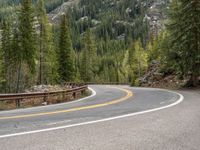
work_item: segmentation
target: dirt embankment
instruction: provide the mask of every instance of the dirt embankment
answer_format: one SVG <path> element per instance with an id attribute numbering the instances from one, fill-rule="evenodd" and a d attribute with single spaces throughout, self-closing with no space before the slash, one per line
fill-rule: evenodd
<path id="1" fill-rule="evenodd" d="M 182 80 L 178 78 L 178 75 L 172 72 L 165 72 L 165 73 L 160 70 L 160 66 L 161 66 L 160 62 L 156 61 L 153 61 L 149 67 L 145 75 L 141 78 L 140 77 L 140 82 L 141 86 L 148 87 L 162 88 L 173 89 L 178 89 L 182 87 L 187 81 L 188 80 Z"/>

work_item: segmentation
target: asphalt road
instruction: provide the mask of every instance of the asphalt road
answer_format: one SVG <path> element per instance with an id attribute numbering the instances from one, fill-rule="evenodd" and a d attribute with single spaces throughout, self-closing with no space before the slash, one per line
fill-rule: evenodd
<path id="1" fill-rule="evenodd" d="M 177 93 L 164 90 L 141 88 L 133 88 L 126 86 L 90 86 L 97 92 L 92 97 L 75 102 L 49 106 L 9 111 L 0 112 L 0 149 L 5 150 L 21 150 L 25 149 L 36 150 L 44 149 L 53 150 L 57 149 L 60 150 L 64 149 L 69 150 L 125 150 L 149 150 L 153 149 L 158 150 L 200 150 L 200 93 L 192 91 L 180 91 L 181 95 Z M 185 98 L 182 102 L 182 94 Z"/>

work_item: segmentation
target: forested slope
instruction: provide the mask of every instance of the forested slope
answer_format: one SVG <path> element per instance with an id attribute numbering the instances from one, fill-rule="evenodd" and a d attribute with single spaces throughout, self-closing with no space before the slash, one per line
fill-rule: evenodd
<path id="1" fill-rule="evenodd" d="M 121 82 L 130 83 L 137 86 L 144 82 L 149 85 L 149 81 L 143 77 L 148 71 L 152 64 L 159 64 L 156 74 L 161 78 L 171 74 L 191 85 L 197 85 L 199 73 L 199 35 L 198 16 L 200 16 L 198 10 L 199 3 L 195 0 L 190 3 L 175 0 L 171 3 L 167 0 L 78 0 L 74 1 L 50 0 L 21 0 L 20 5 L 18 1 L 1 1 L 1 26 L 0 80 L 0 90 L 7 92 L 19 92 L 30 86 L 37 84 L 60 84 L 66 82 Z M 190 13 L 195 17 L 195 21 L 189 18 Z M 184 24 L 185 21 L 191 26 L 186 27 Z M 189 12 L 184 12 L 185 7 L 189 9 Z M 180 21 L 178 17 L 182 17 Z M 179 27 L 182 26 L 181 31 Z"/>
<path id="2" fill-rule="evenodd" d="M 12 15 L 14 13 L 15 15 L 15 13 L 19 7 L 20 3 L 23 0 L 0 0 L 0 19 L 1 21 L 3 17 L 4 18 L 9 15 Z M 45 0 L 45 5 L 47 12 L 51 12 L 52 11 L 59 6 L 62 5 L 63 1 L 64 2 L 68 0 Z M 36 3 L 37 0 L 33 0 L 33 3 Z"/>
<path id="3" fill-rule="evenodd" d="M 151 38 L 150 23 L 147 16 L 148 11 L 155 1 L 139 0 L 104 0 L 100 1 L 92 0 L 79 0 L 73 7 L 69 7 L 72 1 L 50 0 L 46 1 L 40 0 L 36 1 L 26 0 L 22 0 L 22 4 L 27 6 L 27 12 L 22 12 L 23 6 L 20 5 L 20 1 L 1 1 L 3 9 L 0 10 L 6 13 L 1 12 L 3 35 L 2 42 L 2 70 L 1 77 L 2 87 L 5 91 L 22 90 L 26 87 L 36 84 L 53 84 L 60 83 L 64 81 L 105 82 L 131 82 L 135 85 L 136 80 L 144 74 L 148 66 L 148 54 L 145 50 Z M 8 65 L 4 60 L 10 59 L 11 63 L 15 58 L 10 53 L 14 53 L 15 49 L 20 50 L 16 53 L 30 52 L 32 48 L 31 56 L 23 58 L 26 64 L 13 64 L 13 66 Z M 50 20 L 52 24 L 50 26 L 47 16 L 47 12 L 55 12 L 59 19 L 55 22 Z M 22 50 L 23 41 L 26 36 L 30 39 L 29 43 L 23 43 L 28 47 Z M 62 29 L 64 25 L 70 27 L 65 32 L 71 36 L 62 35 Z M 27 21 L 30 19 L 29 25 L 22 21 L 24 14 L 30 17 Z M 63 26 L 59 25 L 62 22 L 63 14 L 66 14 L 67 20 Z M 5 75 L 11 72 L 16 72 L 12 77 Z M 32 37 L 22 32 L 32 32 Z M 63 40 L 68 41 L 68 43 L 60 42 Z M 160 5 L 167 5 L 165 1 Z M 70 8 L 66 9 L 61 9 L 65 6 Z M 67 73 L 70 67 L 72 71 Z M 23 30 L 22 26 L 26 26 Z M 20 55 L 18 59 L 22 59 Z M 73 62 L 68 61 L 73 59 Z M 70 78 L 65 76 L 71 76 Z M 26 50 L 30 47 L 28 51 Z M 6 54 L 9 50 L 10 52 Z"/>
<path id="4" fill-rule="evenodd" d="M 80 0 L 80 3 L 69 12 L 68 15 L 70 19 L 71 24 L 73 44 L 75 49 L 79 52 L 80 56 L 79 58 L 81 59 L 83 51 L 82 50 L 84 46 L 82 39 L 82 37 L 89 28 L 93 34 L 95 42 L 97 54 L 98 55 L 97 64 L 96 70 L 91 72 L 96 72 L 95 75 L 98 74 L 98 76 L 92 76 L 94 81 L 98 80 L 108 82 L 131 82 L 141 76 L 145 71 L 147 67 L 147 63 L 148 59 L 145 50 L 150 40 L 158 36 L 158 31 L 160 31 L 162 27 L 158 28 L 160 29 L 151 28 L 151 23 L 155 28 L 159 23 L 153 23 L 159 21 L 159 17 L 157 20 L 153 19 L 155 16 L 152 9 L 160 11 L 168 5 L 168 0 L 139 0 L 104 0 L 100 1 L 92 0 Z M 140 48 L 139 52 L 133 52 L 136 46 Z M 81 68 L 81 63 L 78 63 L 79 68 Z M 160 14 L 161 18 L 164 14 Z M 132 44 L 137 42 L 137 45 Z M 137 71 L 132 72 L 133 69 Z M 155 31 L 157 34 L 152 33 Z M 138 63 L 140 67 L 138 69 Z M 136 59 L 137 56 L 139 60 Z"/>

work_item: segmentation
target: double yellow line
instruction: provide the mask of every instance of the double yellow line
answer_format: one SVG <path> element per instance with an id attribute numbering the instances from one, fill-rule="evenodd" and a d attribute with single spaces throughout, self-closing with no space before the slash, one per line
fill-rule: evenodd
<path id="1" fill-rule="evenodd" d="M 32 114 L 28 114 L 16 116 L 14 116 L 0 117 L 0 120 L 17 119 L 26 118 L 41 116 L 50 115 L 52 115 L 64 113 L 72 112 L 76 111 L 85 110 L 97 108 L 106 106 L 116 104 L 124 101 L 129 99 L 129 98 L 133 96 L 133 93 L 130 91 L 129 90 L 116 87 L 111 87 L 117 89 L 118 89 L 126 93 L 126 96 L 123 97 L 119 99 L 114 100 L 109 102 L 98 104 L 86 106 L 74 108 L 66 110 L 55 111 L 49 112 L 36 113 Z"/>

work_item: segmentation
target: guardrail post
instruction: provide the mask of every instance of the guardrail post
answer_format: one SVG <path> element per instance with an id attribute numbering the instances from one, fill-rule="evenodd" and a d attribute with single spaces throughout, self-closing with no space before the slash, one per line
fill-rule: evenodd
<path id="1" fill-rule="evenodd" d="M 81 94 L 84 94 L 85 93 L 87 88 L 89 87 L 87 85 L 86 88 L 85 87 L 82 91 L 81 89 Z"/>
<path id="2" fill-rule="evenodd" d="M 47 100 L 48 102 L 48 94 L 45 93 L 43 98 L 44 104 L 45 105 L 49 104 L 48 103 Z"/>
<path id="3" fill-rule="evenodd" d="M 73 99 L 76 99 L 77 97 L 77 92 L 73 92 Z"/>
<path id="4" fill-rule="evenodd" d="M 16 102 L 16 108 L 19 108 L 20 106 L 20 100 L 22 99 L 17 99 Z"/>
<path id="5" fill-rule="evenodd" d="M 66 92 L 63 92 L 62 95 L 62 101 L 61 99 L 62 103 L 64 101 L 66 101 Z"/>

